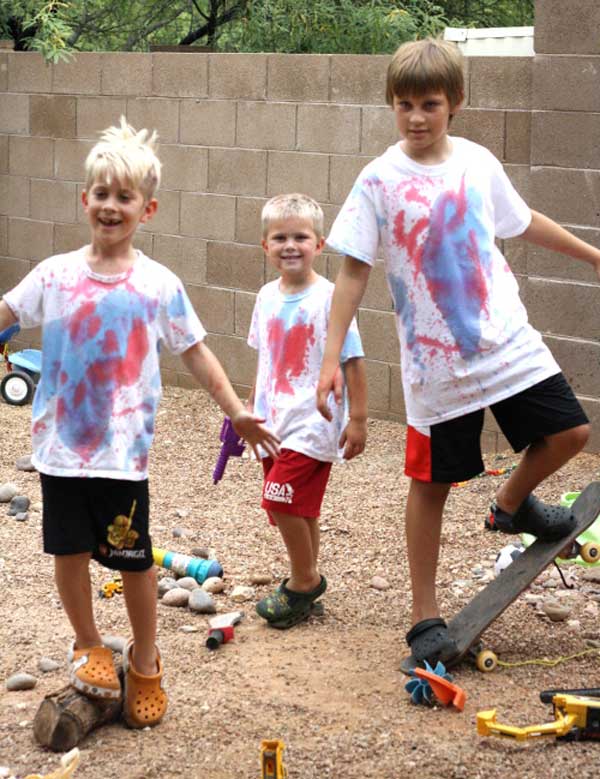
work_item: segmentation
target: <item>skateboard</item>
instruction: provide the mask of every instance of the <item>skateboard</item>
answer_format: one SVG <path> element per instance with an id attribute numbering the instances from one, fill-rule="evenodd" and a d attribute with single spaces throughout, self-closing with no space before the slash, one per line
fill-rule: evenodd
<path id="1" fill-rule="evenodd" d="M 497 658 L 491 650 L 484 649 L 480 641 L 481 634 L 500 616 L 555 558 L 567 559 L 581 552 L 576 538 L 592 524 L 600 513 L 600 482 L 593 482 L 587 486 L 572 506 L 572 511 L 576 518 L 575 526 L 570 534 L 556 541 L 537 540 L 530 546 L 511 564 L 477 594 L 448 624 L 449 635 L 456 643 L 458 650 L 456 655 L 444 663 L 447 668 L 455 667 L 469 654 L 474 657 L 480 671 L 491 671 L 497 666 Z M 407 674 L 416 667 L 416 662 L 410 654 L 401 663 L 400 669 Z M 592 557 L 597 556 L 598 548 L 591 550 Z"/>

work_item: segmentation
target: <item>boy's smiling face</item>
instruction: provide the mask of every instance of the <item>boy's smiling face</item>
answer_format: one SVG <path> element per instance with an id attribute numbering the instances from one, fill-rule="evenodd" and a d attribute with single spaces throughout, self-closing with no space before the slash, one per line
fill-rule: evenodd
<path id="1" fill-rule="evenodd" d="M 419 95 L 395 95 L 393 99 L 393 108 L 399 133 L 401 137 L 401 147 L 406 154 L 416 161 L 429 165 L 438 164 L 445 161 L 451 151 L 447 135 L 450 118 L 458 109 L 459 105 L 451 106 L 445 92 L 435 91 Z"/>
<path id="2" fill-rule="evenodd" d="M 274 220 L 270 223 L 265 237 L 262 241 L 262 245 L 268 259 L 280 273 L 284 284 L 296 287 L 311 283 L 314 275 L 313 266 L 314 260 L 322 251 L 324 244 L 324 238 L 316 235 L 311 220 L 299 217 L 291 217 L 278 220 Z"/>
<path id="3" fill-rule="evenodd" d="M 100 180 L 95 180 L 89 190 L 82 193 L 82 200 L 92 232 L 92 242 L 98 246 L 115 247 L 130 244 L 138 225 L 148 221 L 156 211 L 157 203 L 156 199 L 146 200 L 142 192 L 129 184 L 113 178 L 110 184 Z"/>

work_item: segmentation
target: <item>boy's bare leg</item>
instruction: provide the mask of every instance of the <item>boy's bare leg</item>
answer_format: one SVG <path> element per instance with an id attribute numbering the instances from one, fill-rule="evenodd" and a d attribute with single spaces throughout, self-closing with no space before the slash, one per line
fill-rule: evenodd
<path id="1" fill-rule="evenodd" d="M 291 574 L 286 586 L 290 590 L 297 592 L 311 592 L 319 585 L 321 578 L 317 568 L 317 558 L 315 554 L 315 530 L 313 525 L 318 524 L 318 519 L 312 519 L 276 512 L 270 512 L 284 541 L 290 560 Z M 316 536 L 316 552 L 318 556 L 318 536 Z"/>
<path id="2" fill-rule="evenodd" d="M 412 625 L 423 620 L 440 616 L 436 596 L 436 574 L 439 554 L 442 517 L 445 503 L 451 484 L 422 482 L 412 478 L 407 501 L 406 512 L 406 532 L 407 548 L 411 579 L 412 595 Z"/>
<path id="3" fill-rule="evenodd" d="M 85 553 L 55 556 L 55 580 L 62 604 L 75 633 L 75 646 L 79 649 L 84 649 L 102 644 L 101 637 L 97 629 L 94 618 L 92 600 L 92 592 L 89 569 L 91 553 Z"/>
<path id="4" fill-rule="evenodd" d="M 132 651 L 132 660 L 134 668 L 143 675 L 153 675 L 157 673 L 156 633 L 157 625 L 157 581 L 155 568 L 153 566 L 147 570 L 138 572 L 122 571 L 123 587 L 126 605 L 133 634 L 134 644 Z"/>
<path id="5" fill-rule="evenodd" d="M 585 446 L 589 437 L 590 426 L 586 424 L 547 437 L 530 445 L 526 450 L 518 466 L 500 488 L 496 495 L 496 503 L 501 509 L 510 514 L 514 514 L 525 499 L 545 478 L 559 469 Z"/>

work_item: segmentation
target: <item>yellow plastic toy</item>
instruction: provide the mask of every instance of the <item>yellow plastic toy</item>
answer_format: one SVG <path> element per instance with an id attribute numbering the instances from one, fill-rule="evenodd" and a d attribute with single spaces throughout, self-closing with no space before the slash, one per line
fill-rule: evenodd
<path id="1" fill-rule="evenodd" d="M 260 748 L 261 770 L 261 779 L 287 779 L 288 776 L 286 767 L 283 763 L 283 757 L 284 744 L 282 740 L 262 740 Z"/>
<path id="2" fill-rule="evenodd" d="M 78 748 L 74 748 L 63 756 L 61 759 L 61 767 L 54 772 L 45 776 L 39 774 L 29 775 L 24 779 L 70 779 L 73 775 L 80 762 L 80 753 Z"/>
<path id="3" fill-rule="evenodd" d="M 123 584 L 121 576 L 115 576 L 111 581 L 104 583 L 100 589 L 99 593 L 100 597 L 107 599 L 112 598 L 116 594 L 121 594 L 123 591 Z"/>
<path id="4" fill-rule="evenodd" d="M 497 722 L 495 709 L 479 712 L 477 716 L 477 731 L 479 735 L 484 736 L 496 735 L 509 737 L 522 741 L 532 738 L 549 735 L 565 740 L 596 740 L 600 738 L 600 698 L 585 697 L 568 694 L 555 694 L 552 699 L 555 721 L 540 725 L 535 725 L 522 728 L 505 725 Z"/>

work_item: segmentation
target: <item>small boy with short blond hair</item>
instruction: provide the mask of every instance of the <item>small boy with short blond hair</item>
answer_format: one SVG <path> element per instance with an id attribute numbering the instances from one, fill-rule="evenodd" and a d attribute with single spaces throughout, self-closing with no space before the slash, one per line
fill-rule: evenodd
<path id="1" fill-rule="evenodd" d="M 262 503 L 272 524 L 277 525 L 289 555 L 291 572 L 274 593 L 257 603 L 257 612 L 273 627 L 288 628 L 307 618 L 315 602 L 325 591 L 327 582 L 318 570 L 320 508 L 333 463 L 356 456 L 364 449 L 366 434 L 366 385 L 363 352 L 356 323 L 352 322 L 341 351 L 341 360 L 349 397 L 349 420 L 344 403 L 332 407 L 332 425 L 326 423 L 318 413 L 315 402 L 315 390 L 323 353 L 333 284 L 315 272 L 313 265 L 323 248 L 323 211 L 312 198 L 301 194 L 278 195 L 268 201 L 262 211 L 262 245 L 268 260 L 279 272 L 279 277 L 264 286 L 258 293 L 247 343 L 258 351 L 257 379 L 247 403 L 281 440 L 281 451 L 277 461 L 263 452 L 264 481 Z"/>
<path id="2" fill-rule="evenodd" d="M 412 627 L 407 636 L 414 665 L 452 660 L 457 651 L 438 609 L 435 583 L 443 510 L 451 483 L 468 479 L 483 471 L 480 442 L 485 407 L 490 407 L 513 450 L 525 452 L 517 468 L 498 490 L 486 524 L 507 533 L 526 532 L 549 540 L 568 535 L 574 520 L 569 509 L 543 504 L 531 492 L 585 446 L 589 432 L 588 419 L 539 333 L 529 324 L 516 281 L 494 240 L 518 237 L 590 263 L 600 274 L 600 251 L 580 240 L 543 215 L 530 210 L 512 186 L 500 163 L 488 150 L 468 140 L 448 135 L 449 124 L 464 98 L 462 59 L 454 44 L 430 39 L 407 43 L 398 49 L 388 69 L 387 98 L 394 112 L 400 140 L 363 169 L 332 227 L 327 243 L 346 256 L 336 282 L 327 343 L 318 390 L 318 408 L 327 418 L 339 352 L 348 326 L 362 298 L 372 264 L 382 250 L 401 348 L 402 378 L 408 425 L 405 472 L 411 479 L 406 511 L 406 536 L 412 588 Z"/>
<path id="3" fill-rule="evenodd" d="M 156 155 L 156 134 L 132 129 L 122 116 L 120 126 L 107 129 L 86 160 L 86 186 L 82 199 L 91 232 L 91 243 L 77 250 L 41 261 L 0 303 L 0 330 L 17 321 L 24 327 L 42 326 L 42 370 L 32 409 L 33 463 L 40 473 L 43 501 L 43 550 L 55 556 L 55 583 L 76 636 L 68 653 L 70 684 L 91 698 L 119 700 L 123 694 L 123 713 L 131 727 L 156 726 L 167 710 L 167 697 L 162 684 L 162 661 L 156 645 L 156 580 L 149 529 L 148 457 L 161 390 L 159 350 L 162 345 L 181 357 L 189 372 L 206 388 L 232 421 L 237 432 L 255 448 L 260 443 L 273 456 L 277 456 L 277 439 L 240 402 L 217 360 L 204 343 L 206 332 L 195 313 L 181 281 L 169 270 L 133 248 L 132 243 L 138 225 L 149 221 L 157 210 L 155 192 L 160 180 L 160 163 Z M 107 568 L 120 570 L 133 637 L 123 652 L 124 688 L 122 692 L 110 649 L 104 647 L 93 614 L 89 564 L 91 557 Z"/>

